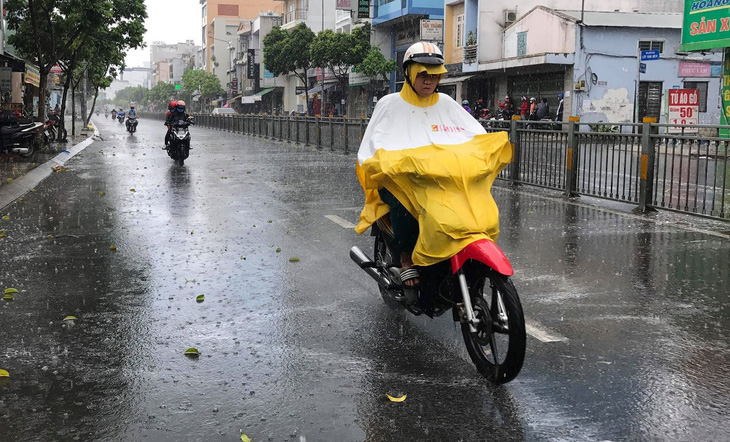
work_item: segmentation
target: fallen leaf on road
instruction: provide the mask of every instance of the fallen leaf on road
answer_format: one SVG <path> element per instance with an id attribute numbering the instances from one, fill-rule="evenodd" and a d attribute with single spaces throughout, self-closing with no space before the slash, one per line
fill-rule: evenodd
<path id="1" fill-rule="evenodd" d="M 132 192 L 136 192 L 135 188 L 130 188 L 131 193 Z"/>
<path id="2" fill-rule="evenodd" d="M 404 394 L 403 396 L 397 397 L 392 396 L 388 394 L 386 394 L 387 398 L 392 402 L 402 402 L 406 400 L 407 396 L 407 395 Z"/>
<path id="3" fill-rule="evenodd" d="M 185 350 L 184 355 L 194 357 L 196 357 L 200 355 L 200 353 L 197 348 L 192 347 Z"/>
<path id="4" fill-rule="evenodd" d="M 280 253 L 281 252 L 281 248 L 279 247 L 278 248 L 277 246 L 276 253 Z"/>
<path id="5" fill-rule="evenodd" d="M 115 245 L 111 245 L 109 248 L 110 250 L 115 251 L 117 250 L 117 247 Z"/>
<path id="6" fill-rule="evenodd" d="M 1 369 L 0 370 L 0 377 L 10 377 L 9 372 L 5 370 Z"/>
<path id="7" fill-rule="evenodd" d="M 74 321 L 78 319 L 77 317 L 73 316 L 67 316 L 62 320 L 67 321 Z"/>
<path id="8" fill-rule="evenodd" d="M 298 262 L 301 260 L 297 257 L 291 257 L 290 259 L 289 257 L 289 262 Z"/>
<path id="9" fill-rule="evenodd" d="M 241 434 L 241 440 L 244 442 L 251 442 L 252 440 L 245 434 Z"/>
<path id="10" fill-rule="evenodd" d="M 18 293 L 18 290 L 14 288 L 7 288 L 4 290 L 4 294 L 14 293 Z"/>
<path id="11" fill-rule="evenodd" d="M 13 167 L 12 170 L 15 171 L 19 170 L 18 167 Z"/>
<path id="12" fill-rule="evenodd" d="M 203 294 L 196 296 L 196 302 L 200 303 L 204 301 L 205 299 L 205 295 Z"/>
<path id="13" fill-rule="evenodd" d="M 104 191 L 100 191 L 97 193 L 101 196 L 104 196 L 105 194 L 105 192 Z"/>
<path id="14" fill-rule="evenodd" d="M 9 301 L 13 301 L 14 299 L 14 295 L 12 293 L 8 293 L 3 296 L 3 300 Z"/>
<path id="15" fill-rule="evenodd" d="M 53 235 L 49 234 L 47 236 L 48 239 L 52 239 L 53 237 Z"/>
<path id="16" fill-rule="evenodd" d="M 13 182 L 13 178 L 7 178 L 7 183 L 9 183 Z"/>
<path id="17" fill-rule="evenodd" d="M 10 216 L 8 215 L 6 215 L 2 217 L 2 219 L 8 221 L 6 220 L 10 220 Z"/>

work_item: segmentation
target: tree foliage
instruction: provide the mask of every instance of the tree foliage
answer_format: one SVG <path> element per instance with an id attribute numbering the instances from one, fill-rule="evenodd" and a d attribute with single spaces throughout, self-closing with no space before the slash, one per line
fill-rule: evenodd
<path id="1" fill-rule="evenodd" d="M 306 91 L 308 87 L 307 78 L 307 72 L 312 65 L 310 57 L 310 47 L 315 38 L 313 31 L 304 23 L 300 23 L 289 32 L 277 27 L 273 28 L 264 39 L 264 64 L 267 70 L 272 72 L 275 76 L 293 74 L 300 80 Z M 305 99 L 309 112 L 309 102 L 308 95 L 305 91 Z"/>
<path id="2" fill-rule="evenodd" d="M 198 69 L 196 70 L 189 70 L 183 74 L 182 80 L 183 82 L 183 91 L 191 95 L 191 96 L 197 93 L 201 95 L 201 99 L 203 102 L 207 102 L 224 93 L 219 80 L 215 74 Z"/>
<path id="3" fill-rule="evenodd" d="M 354 29 L 351 34 L 340 33 L 327 29 L 318 33 L 310 46 L 310 54 L 313 67 L 328 68 L 337 79 L 345 97 L 348 86 L 348 77 L 350 68 L 361 64 L 370 48 L 370 26 L 365 26 Z"/>
<path id="4" fill-rule="evenodd" d="M 397 62 L 393 59 L 386 59 L 377 46 L 372 46 L 361 63 L 354 67 L 356 71 L 371 77 L 376 80 L 380 77 L 387 81 L 391 73 L 397 69 Z"/>
<path id="5" fill-rule="evenodd" d="M 118 70 L 122 70 L 125 51 L 143 46 L 144 24 L 147 10 L 142 0 L 5 0 L 8 28 L 16 33 L 9 36 L 9 43 L 16 47 L 20 55 L 38 65 L 41 77 L 40 96 L 45 97 L 45 79 L 53 65 L 60 64 L 68 78 L 66 86 L 77 80 L 81 73 L 88 75 L 94 89 L 108 86 Z M 44 118 L 45 104 L 43 99 L 39 117 Z"/>

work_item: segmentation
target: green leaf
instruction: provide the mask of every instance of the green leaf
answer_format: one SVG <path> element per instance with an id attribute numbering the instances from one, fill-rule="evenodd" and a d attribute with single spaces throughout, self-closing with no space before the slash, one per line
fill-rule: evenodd
<path id="1" fill-rule="evenodd" d="M 73 316 L 67 316 L 62 320 L 65 321 L 74 321 L 78 319 L 77 317 Z"/>
<path id="2" fill-rule="evenodd" d="M 251 442 L 252 440 L 245 434 L 241 434 L 241 440 L 244 442 Z"/>
<path id="3" fill-rule="evenodd" d="M 204 301 L 205 299 L 205 295 L 203 294 L 196 296 L 196 302 L 200 303 Z"/>
<path id="4" fill-rule="evenodd" d="M 15 293 L 19 293 L 17 289 L 13 288 L 7 288 L 4 290 L 4 294 Z"/>
<path id="5" fill-rule="evenodd" d="M 298 262 L 301 260 L 297 257 L 291 257 L 290 259 L 289 257 L 289 262 Z"/>
<path id="6" fill-rule="evenodd" d="M 277 246 L 276 253 L 280 253 L 281 252 L 281 248 L 279 247 L 278 248 Z"/>
<path id="7" fill-rule="evenodd" d="M 0 369 L 0 377 L 10 377 L 9 372 L 3 369 Z"/>
<path id="8" fill-rule="evenodd" d="M 192 357 L 198 357 L 200 354 L 199 350 L 197 348 L 191 347 L 186 350 L 185 349 L 184 355 Z"/>
<path id="9" fill-rule="evenodd" d="M 3 299 L 7 301 L 13 301 L 14 299 L 14 295 L 11 293 L 7 293 L 9 294 L 4 294 Z"/>

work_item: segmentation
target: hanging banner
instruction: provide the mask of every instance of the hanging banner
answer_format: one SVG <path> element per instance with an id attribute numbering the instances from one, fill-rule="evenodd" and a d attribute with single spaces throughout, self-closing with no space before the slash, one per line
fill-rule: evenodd
<path id="1" fill-rule="evenodd" d="M 25 68 L 26 69 L 25 74 L 25 82 L 32 85 L 36 87 L 40 87 L 40 74 L 38 68 L 32 65 L 26 63 Z"/>

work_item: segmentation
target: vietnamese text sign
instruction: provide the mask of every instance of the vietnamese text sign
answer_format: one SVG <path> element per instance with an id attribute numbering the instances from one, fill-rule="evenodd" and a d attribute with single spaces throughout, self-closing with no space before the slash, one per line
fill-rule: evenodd
<path id="1" fill-rule="evenodd" d="M 660 58 L 660 51 L 658 50 L 644 50 L 646 51 L 641 51 L 641 61 L 656 60 Z"/>
<path id="2" fill-rule="evenodd" d="M 720 48 L 730 46 L 730 0 L 685 0 L 684 15 L 681 42 L 681 51 L 693 51 Z"/>
<path id="3" fill-rule="evenodd" d="M 363 19 L 371 18 L 370 17 L 370 1 L 368 0 L 358 0 L 358 18 Z"/>
<path id="4" fill-rule="evenodd" d="M 29 64 L 24 65 L 26 69 L 25 76 L 25 83 L 30 84 L 36 87 L 40 87 L 40 76 L 38 68 Z"/>
<path id="5" fill-rule="evenodd" d="M 352 10 L 352 4 L 353 0 L 336 0 L 336 9 L 339 10 Z"/>
<path id="6" fill-rule="evenodd" d="M 0 91 L 4 92 L 12 90 L 12 67 L 0 67 Z"/>
<path id="7" fill-rule="evenodd" d="M 443 20 L 433 19 L 420 19 L 420 32 L 422 41 L 428 41 L 443 42 Z"/>
<path id="8" fill-rule="evenodd" d="M 684 62 L 679 62 L 678 77 L 710 77 L 711 73 L 711 63 Z"/>
<path id="9" fill-rule="evenodd" d="M 730 119 L 730 48 L 725 48 L 724 55 L 724 62 L 722 74 L 722 92 L 721 96 L 722 108 L 720 123 L 721 125 L 726 126 L 719 129 L 719 137 L 724 138 L 730 138 L 730 130 L 728 130 L 727 126 Z"/>
<path id="10" fill-rule="evenodd" d="M 669 102 L 668 123 L 694 125 L 698 124 L 699 102 L 699 91 L 695 89 L 669 89 Z M 670 126 L 667 133 L 698 133 L 698 128 L 680 127 L 674 127 Z"/>

